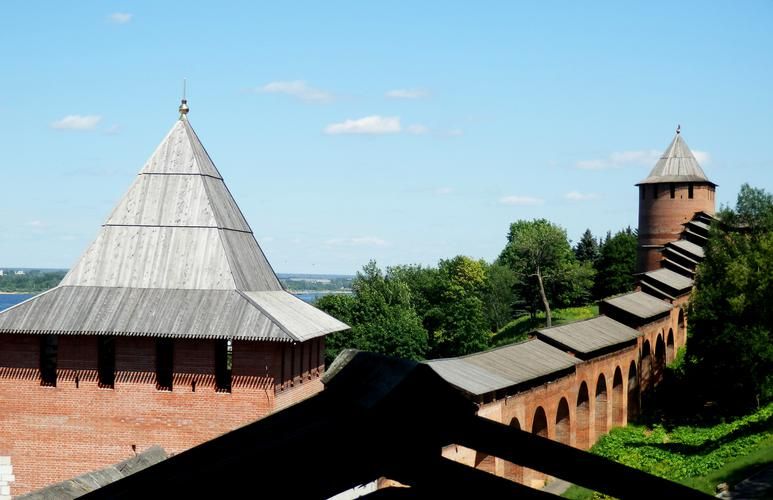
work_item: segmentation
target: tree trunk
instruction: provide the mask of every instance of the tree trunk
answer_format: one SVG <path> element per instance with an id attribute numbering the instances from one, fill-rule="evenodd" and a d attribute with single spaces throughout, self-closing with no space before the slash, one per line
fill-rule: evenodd
<path id="1" fill-rule="evenodd" d="M 544 307 L 546 315 L 546 327 L 552 327 L 552 320 L 550 307 L 545 293 L 544 286 L 539 266 L 537 266 L 536 274 L 538 279 L 539 289 L 541 297 Z"/>

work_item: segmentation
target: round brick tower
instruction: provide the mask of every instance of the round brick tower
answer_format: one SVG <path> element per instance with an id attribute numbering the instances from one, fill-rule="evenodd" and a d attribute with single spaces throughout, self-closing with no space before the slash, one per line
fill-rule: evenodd
<path id="1" fill-rule="evenodd" d="M 674 138 L 647 178 L 637 184 L 639 188 L 639 210 L 637 272 L 645 272 L 660 268 L 661 251 L 666 243 L 679 239 L 684 224 L 693 217 L 696 212 L 704 212 L 713 216 L 715 209 L 715 184 L 708 179 L 681 135 L 679 126 Z"/>

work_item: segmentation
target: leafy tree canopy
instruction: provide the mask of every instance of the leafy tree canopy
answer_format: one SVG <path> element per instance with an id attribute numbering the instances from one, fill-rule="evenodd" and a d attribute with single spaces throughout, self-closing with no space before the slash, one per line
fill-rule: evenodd
<path id="1" fill-rule="evenodd" d="M 600 254 L 596 264 L 597 273 L 594 288 L 594 295 L 598 300 L 617 294 L 631 291 L 635 284 L 636 257 L 638 241 L 636 233 L 629 227 L 605 240 L 600 249 Z"/>
<path id="2" fill-rule="evenodd" d="M 773 398 L 773 292 L 773 196 L 763 190 L 744 185 L 740 191 L 735 209 L 725 209 L 718 214 L 719 223 L 712 226 L 704 260 L 698 267 L 695 290 L 690 303 L 690 333 L 688 373 L 692 380 L 701 381 L 696 387 L 712 391 L 704 394 L 708 399 L 718 400 L 732 408 L 743 409 Z"/>
<path id="3" fill-rule="evenodd" d="M 590 265 L 579 263 L 573 253 L 564 229 L 542 218 L 530 221 L 520 220 L 511 224 L 508 236 L 508 242 L 499 258 L 499 262 L 509 266 L 517 276 L 519 295 L 530 301 L 533 308 L 540 303 L 546 314 L 547 326 L 551 325 L 550 302 L 566 305 L 582 303 L 588 299 L 594 271 Z"/>
<path id="4" fill-rule="evenodd" d="M 336 333 L 327 337 L 328 357 L 332 359 L 344 348 L 355 348 L 407 359 L 420 360 L 427 356 L 427 333 L 411 303 L 411 291 L 407 284 L 397 278 L 385 277 L 374 261 L 370 261 L 357 275 L 352 284 L 353 295 L 328 295 L 317 300 L 316 306 L 350 325 L 350 331 Z"/>

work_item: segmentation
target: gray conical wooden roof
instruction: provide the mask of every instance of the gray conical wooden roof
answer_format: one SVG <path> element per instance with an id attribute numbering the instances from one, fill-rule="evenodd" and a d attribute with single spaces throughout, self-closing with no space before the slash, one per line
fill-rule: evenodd
<path id="1" fill-rule="evenodd" d="M 713 184 L 707 177 L 679 132 L 678 130 L 672 141 L 652 170 L 647 178 L 636 185 L 670 182 L 700 182 Z"/>
<path id="2" fill-rule="evenodd" d="M 304 340 L 349 327 L 284 291 L 220 174 L 183 113 L 149 159 L 126 194 L 118 203 L 93 242 L 57 287 L 0 313 L 0 332 L 80 334 L 91 333 L 180 337 Z"/>

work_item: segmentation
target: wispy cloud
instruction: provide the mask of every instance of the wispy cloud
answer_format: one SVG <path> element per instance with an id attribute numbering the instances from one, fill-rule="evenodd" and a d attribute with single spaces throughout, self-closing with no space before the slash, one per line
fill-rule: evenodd
<path id="1" fill-rule="evenodd" d="M 27 223 L 28 227 L 29 226 L 37 228 L 41 228 L 45 226 L 46 225 L 43 221 L 39 220 L 32 220 Z"/>
<path id="2" fill-rule="evenodd" d="M 383 117 L 379 115 L 374 115 L 358 119 L 348 119 L 343 122 L 331 124 L 325 127 L 324 132 L 331 135 L 346 134 L 371 134 L 375 135 L 382 134 L 393 134 L 401 132 L 402 129 L 399 117 Z"/>
<path id="3" fill-rule="evenodd" d="M 647 166 L 652 167 L 662 157 L 662 152 L 655 150 L 640 150 L 636 151 L 632 151 L 614 152 L 604 158 L 585 160 L 577 162 L 576 167 L 580 169 L 591 170 L 599 170 L 629 167 Z M 696 150 L 692 150 L 693 154 L 698 162 L 702 164 L 710 162 L 710 156 L 707 152 Z"/>
<path id="4" fill-rule="evenodd" d="M 499 199 L 499 203 L 504 205 L 517 206 L 527 206 L 540 205 L 544 203 L 544 200 L 540 198 L 528 196 L 521 196 L 513 195 L 511 196 L 506 196 Z"/>
<path id="5" fill-rule="evenodd" d="M 445 134 L 452 137 L 458 137 L 463 135 L 464 133 L 462 129 L 451 129 Z"/>
<path id="6" fill-rule="evenodd" d="M 588 201 L 593 200 L 598 198 L 598 194 L 594 193 L 583 193 L 576 191 L 572 191 L 565 194 L 565 199 L 572 201 Z"/>
<path id="7" fill-rule="evenodd" d="M 116 12 L 109 15 L 109 20 L 116 24 L 126 24 L 130 22 L 133 18 L 133 14 L 129 13 Z"/>
<path id="8" fill-rule="evenodd" d="M 444 186 L 445 187 L 440 187 L 435 190 L 435 194 L 440 195 L 447 195 L 451 194 L 455 191 L 452 187 L 448 187 Z"/>
<path id="9" fill-rule="evenodd" d="M 97 126 L 103 117 L 97 115 L 68 115 L 61 119 L 51 123 L 51 127 L 58 130 L 91 130 Z"/>
<path id="10" fill-rule="evenodd" d="M 360 236 L 362 237 L 342 238 L 333 238 L 325 241 L 325 244 L 331 246 L 386 246 L 388 242 L 381 238 L 373 236 Z"/>
<path id="11" fill-rule="evenodd" d="M 106 129 L 104 133 L 107 135 L 115 135 L 119 134 L 121 130 L 121 126 L 118 124 L 114 124 L 112 125 Z"/>
<path id="12" fill-rule="evenodd" d="M 321 103 L 331 102 L 334 98 L 334 94 L 311 86 L 307 82 L 300 80 L 295 80 L 293 81 L 277 81 L 268 83 L 257 89 L 258 92 L 283 94 L 291 96 L 306 102 Z"/>
<path id="13" fill-rule="evenodd" d="M 429 95 L 429 92 L 423 89 L 395 89 L 386 92 L 385 95 L 387 98 L 396 99 L 418 99 L 426 97 Z"/>
<path id="14" fill-rule="evenodd" d="M 406 127 L 406 132 L 415 135 L 422 135 L 426 134 L 430 131 L 428 127 L 420 124 L 413 124 Z"/>
<path id="15" fill-rule="evenodd" d="M 709 153 L 702 151 L 696 150 L 692 150 L 693 154 L 696 160 L 697 160 L 699 164 L 703 165 L 707 164 L 711 162 L 711 157 Z"/>
<path id="16" fill-rule="evenodd" d="M 630 166 L 654 165 L 662 154 L 656 150 L 641 150 L 639 151 L 634 151 L 614 152 L 605 158 L 580 161 L 576 163 L 577 168 L 589 170 L 600 170 L 614 168 L 620 168 Z"/>

